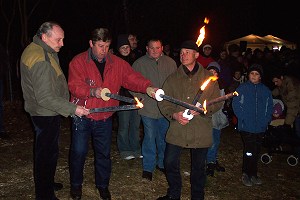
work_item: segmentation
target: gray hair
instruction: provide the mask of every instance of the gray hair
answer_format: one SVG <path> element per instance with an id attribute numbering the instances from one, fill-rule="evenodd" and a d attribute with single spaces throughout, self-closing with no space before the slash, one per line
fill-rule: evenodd
<path id="1" fill-rule="evenodd" d="M 58 23 L 53 21 L 48 21 L 50 22 L 45 22 L 41 25 L 37 31 L 36 36 L 39 36 L 37 37 L 41 38 L 42 34 L 46 34 L 47 36 L 51 36 L 51 32 L 54 26 L 58 26 L 61 27 Z"/>

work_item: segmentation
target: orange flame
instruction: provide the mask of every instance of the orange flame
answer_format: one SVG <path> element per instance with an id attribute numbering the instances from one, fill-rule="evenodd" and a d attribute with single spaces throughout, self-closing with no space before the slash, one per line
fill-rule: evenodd
<path id="1" fill-rule="evenodd" d="M 204 114 L 208 113 L 207 112 L 206 106 L 207 108 L 206 103 L 207 105 L 206 99 L 203 104 Z"/>
<path id="2" fill-rule="evenodd" d="M 202 43 L 205 37 L 205 25 L 200 29 L 200 33 L 196 42 L 196 43 L 198 46 L 199 47 Z M 206 24 L 208 24 L 209 23 L 209 19 L 205 17 L 204 22 Z"/>
<path id="3" fill-rule="evenodd" d="M 137 107 L 142 108 L 143 108 L 143 103 L 141 103 L 137 97 L 134 97 L 134 99 L 135 99 L 137 103 L 136 104 Z"/>
<path id="4" fill-rule="evenodd" d="M 219 78 L 216 76 L 211 76 L 202 84 L 201 89 L 203 92 L 204 90 L 208 84 L 211 80 L 214 81 L 215 81 Z"/>
<path id="5" fill-rule="evenodd" d="M 235 96 L 238 96 L 239 95 L 237 91 L 233 92 L 234 97 Z"/>

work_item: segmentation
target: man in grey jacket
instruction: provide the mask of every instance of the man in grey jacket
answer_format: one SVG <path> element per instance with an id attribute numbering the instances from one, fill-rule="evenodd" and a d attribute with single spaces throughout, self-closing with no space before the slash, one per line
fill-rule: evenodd
<path id="1" fill-rule="evenodd" d="M 34 176 L 36 200 L 53 200 L 57 199 L 54 193 L 54 180 L 58 156 L 58 141 L 60 129 L 60 122 L 61 116 L 67 117 L 73 115 L 81 116 L 89 114 L 89 110 L 69 102 L 69 93 L 66 79 L 59 64 L 58 53 L 63 45 L 64 32 L 60 25 L 54 22 L 46 22 L 41 25 L 36 34 L 33 38 L 33 42 L 29 44 L 23 52 L 21 58 L 20 66 L 21 74 L 21 82 L 23 94 L 25 111 L 30 114 L 35 130 L 34 157 Z"/>
<path id="2" fill-rule="evenodd" d="M 211 115 L 221 108 L 222 103 L 218 103 L 207 108 L 207 115 L 201 115 L 197 112 L 191 110 L 191 114 L 195 116 L 190 120 L 184 117 L 183 114 L 185 108 L 164 100 L 159 103 L 160 112 L 171 122 L 166 137 L 166 144 L 164 165 L 165 167 L 167 180 L 169 185 L 167 195 L 158 198 L 158 200 L 179 200 L 181 195 L 182 180 L 181 182 L 180 157 L 181 151 L 185 148 L 190 148 L 191 152 L 191 199 L 204 200 L 204 189 L 206 176 L 205 169 L 205 162 L 208 149 L 212 144 L 212 126 Z M 182 42 L 180 56 L 181 65 L 179 67 L 177 71 L 168 77 L 163 86 L 165 94 L 174 98 L 191 104 L 200 87 L 212 74 L 196 61 L 199 55 L 197 46 L 194 41 L 189 41 Z M 221 96 L 217 81 L 214 82 L 210 82 L 204 90 L 199 100 L 203 105 L 204 100 L 210 101 L 210 100 Z"/>
<path id="3" fill-rule="evenodd" d="M 143 166 L 143 172 L 142 176 L 143 180 L 152 181 L 152 174 L 155 168 L 155 167 L 160 171 L 164 172 L 164 163 L 163 165 L 165 146 L 165 135 L 168 128 L 169 124 L 165 118 L 160 112 L 156 100 L 150 97 L 146 94 L 137 93 L 136 96 L 145 100 L 143 101 L 144 107 L 138 111 L 141 116 L 142 121 L 144 126 L 144 136 L 142 144 Z M 143 56 L 134 62 L 132 67 L 139 72 L 146 78 L 152 82 L 153 86 L 157 88 L 161 88 L 164 82 L 169 75 L 174 72 L 177 68 L 176 62 L 171 58 L 163 54 L 163 48 L 161 40 L 157 39 L 152 39 L 148 41 L 146 48 L 147 54 Z"/>

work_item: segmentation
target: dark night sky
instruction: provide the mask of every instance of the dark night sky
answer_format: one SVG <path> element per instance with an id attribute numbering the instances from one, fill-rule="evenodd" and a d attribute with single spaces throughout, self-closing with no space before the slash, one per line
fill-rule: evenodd
<path id="1" fill-rule="evenodd" d="M 253 33 L 262 36 L 270 34 L 291 41 L 300 42 L 300 22 L 299 11 L 294 3 L 289 4 L 288 1 L 280 1 L 286 3 L 275 3 L 275 1 L 262 1 L 254 0 L 250 1 L 236 0 L 223 1 L 219 0 L 204 1 L 200 0 L 129 0 L 128 10 L 131 24 L 130 29 L 138 34 L 139 38 L 143 41 L 150 37 L 155 36 L 165 39 L 176 45 L 186 39 L 197 39 L 199 33 L 199 29 L 204 25 L 203 21 L 205 17 L 209 18 L 210 22 L 206 27 L 207 34 L 204 43 L 210 43 L 217 48 L 221 48 L 224 42 L 233 39 Z M 66 28 L 66 38 L 70 38 L 73 42 L 86 44 L 87 42 L 79 38 L 85 39 L 91 29 L 100 26 L 107 26 L 115 35 L 126 32 L 124 24 L 124 19 L 122 9 L 121 0 L 111 0 L 110 3 L 102 3 L 98 0 L 96 5 L 92 3 L 76 3 L 65 4 L 65 9 L 61 9 L 59 14 L 65 16 L 59 18 L 58 21 L 62 21 Z"/>
<path id="2" fill-rule="evenodd" d="M 211 43 L 216 49 L 220 49 L 226 41 L 230 40 L 250 34 L 256 34 L 262 36 L 270 34 L 281 38 L 287 40 L 300 43 L 300 23 L 299 10 L 295 2 L 289 1 L 249 0 L 227 0 L 229 1 L 215 0 L 206 1 L 200 0 L 128 0 L 127 10 L 130 21 L 130 30 L 137 33 L 141 43 L 150 37 L 159 37 L 170 42 L 175 46 L 180 44 L 183 40 L 190 39 L 196 40 L 198 36 L 200 28 L 204 25 L 203 21 L 205 17 L 209 18 L 210 22 L 206 27 L 207 34 L 204 43 Z M 75 1 L 67 0 L 42 0 L 30 19 L 28 20 L 29 32 L 31 38 L 41 23 L 50 20 L 54 20 L 62 24 L 65 31 L 65 44 L 64 51 L 72 51 L 72 54 L 85 50 L 88 46 L 88 37 L 91 30 L 97 27 L 106 27 L 110 29 L 115 39 L 119 34 L 127 32 L 125 26 L 122 4 L 122 0 L 110 0 L 106 1 L 98 0 L 79 0 Z M 50 8 L 51 2 L 55 2 L 54 7 Z M 3 33 L 1 33 L 1 43 L 3 43 Z M 33 0 L 26 0 L 29 2 L 37 2 Z M 30 4 L 28 4 L 28 10 L 30 10 Z M 4 24 L 1 18 L 1 26 Z M 20 24 L 16 22 L 16 27 Z"/>

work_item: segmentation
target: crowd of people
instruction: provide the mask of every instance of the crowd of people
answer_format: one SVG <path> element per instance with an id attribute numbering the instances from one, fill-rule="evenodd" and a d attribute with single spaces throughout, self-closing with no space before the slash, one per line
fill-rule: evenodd
<path id="1" fill-rule="evenodd" d="M 69 64 L 68 78 L 65 77 L 59 62 L 58 53 L 64 45 L 64 30 L 58 23 L 49 21 L 42 24 L 33 38 L 32 42 L 23 51 L 20 62 L 21 81 L 25 111 L 29 113 L 34 127 L 35 136 L 34 147 L 34 167 L 35 199 L 40 200 L 58 200 L 55 194 L 58 184 L 54 181 L 58 155 L 61 116 L 72 117 L 72 137 L 69 154 L 70 190 L 71 199 L 82 199 L 83 172 L 90 140 L 94 151 L 95 184 L 101 199 L 108 200 L 112 199 L 109 184 L 112 171 L 111 160 L 111 147 L 114 116 L 118 117 L 117 145 L 121 159 L 125 160 L 142 159 L 142 181 L 152 181 L 152 173 L 157 169 L 166 176 L 168 187 L 166 194 L 157 199 L 162 200 L 177 200 L 181 198 L 181 187 L 180 154 L 183 149 L 190 149 L 191 157 L 191 199 L 203 200 L 206 178 L 214 175 L 215 171 L 224 172 L 226 166 L 220 164 L 218 159 L 222 130 L 230 124 L 237 127 L 244 145 L 241 175 L 244 186 L 261 185 L 263 182 L 258 175 L 258 162 L 263 136 L 272 118 L 273 110 L 273 97 L 280 98 L 286 107 L 284 126 L 295 130 L 296 135 L 300 138 L 300 82 L 295 71 L 299 71 L 298 59 L 294 51 L 284 47 L 276 51 L 265 49 L 246 49 L 243 53 L 238 45 L 230 45 L 227 50 L 220 51 L 218 57 L 213 57 L 213 46 L 208 44 L 198 47 L 193 40 L 182 41 L 178 55 L 173 54 L 172 46 L 159 38 L 152 38 L 148 40 L 144 49 L 138 45 L 137 35 L 131 33 L 118 35 L 115 51 L 110 51 L 113 37 L 107 28 L 95 28 L 90 35 L 87 50 L 75 56 Z M 205 109 L 201 107 L 202 112 L 190 110 L 191 119 L 184 115 L 186 108 L 168 101 L 159 101 L 155 95 L 159 88 L 172 97 L 188 103 L 197 105 L 236 91 L 239 95 L 231 99 L 210 105 Z M 111 112 L 94 112 L 100 108 L 122 105 L 127 103 L 102 97 L 104 89 L 108 89 L 111 93 L 121 95 L 128 98 L 138 97 L 145 104 L 142 109 Z M 211 81 L 198 97 L 199 87 L 211 76 L 217 77 L 217 81 Z M 2 133 L 5 129 L 0 127 Z"/>

